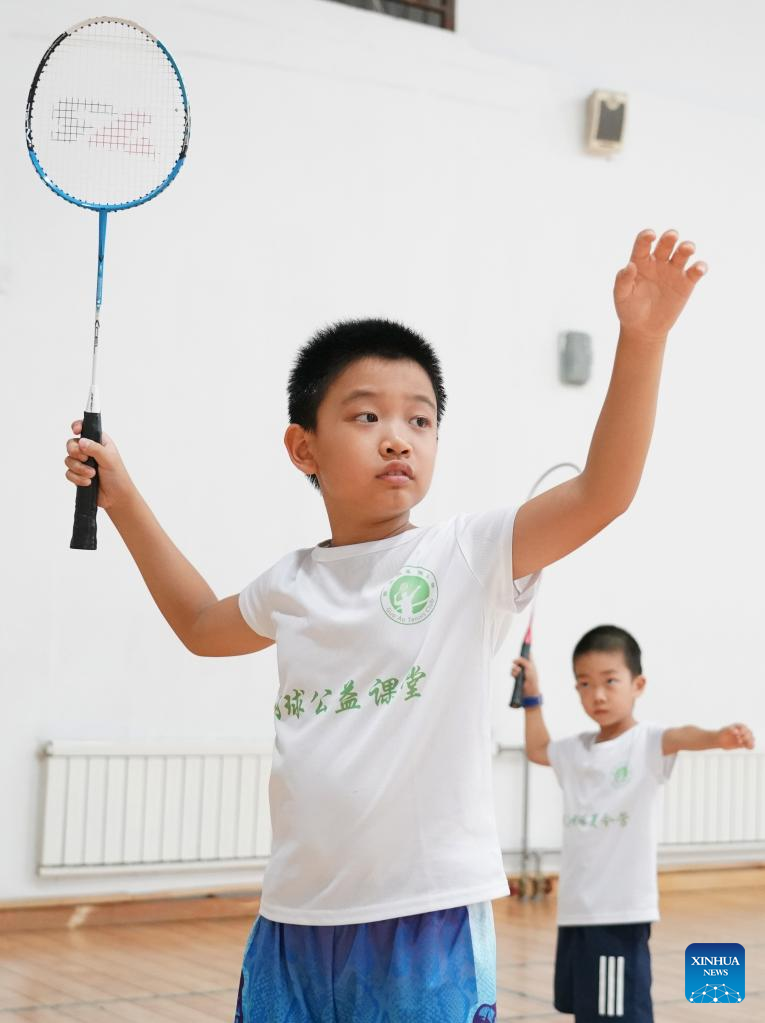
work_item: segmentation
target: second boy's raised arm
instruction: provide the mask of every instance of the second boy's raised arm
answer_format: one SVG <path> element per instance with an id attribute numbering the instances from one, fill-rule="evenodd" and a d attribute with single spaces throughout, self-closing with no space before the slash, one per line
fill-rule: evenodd
<path id="1" fill-rule="evenodd" d="M 691 241 L 679 244 L 676 231 L 665 232 L 651 251 L 655 233 L 647 229 L 637 236 L 628 265 L 617 274 L 613 295 L 620 324 L 620 334 L 609 389 L 592 439 L 585 468 L 579 476 L 524 503 L 516 517 L 513 542 L 513 576 L 519 579 L 556 561 L 582 545 L 628 508 L 639 485 L 652 434 L 666 337 L 707 267 L 699 261 L 685 269 L 695 247 Z"/>
<path id="2" fill-rule="evenodd" d="M 662 736 L 662 751 L 666 756 L 682 751 L 701 751 L 711 749 L 754 749 L 754 735 L 745 724 L 737 723 L 715 730 L 708 730 L 690 725 L 667 729 Z"/>

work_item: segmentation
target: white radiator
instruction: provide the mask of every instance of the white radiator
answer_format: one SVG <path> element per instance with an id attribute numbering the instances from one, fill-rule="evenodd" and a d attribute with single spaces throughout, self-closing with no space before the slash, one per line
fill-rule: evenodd
<path id="1" fill-rule="evenodd" d="M 126 743 L 54 741 L 44 747 L 44 801 L 38 873 L 46 876 L 210 868 L 262 867 L 270 852 L 271 837 L 268 798 L 271 746 L 222 742 Z M 666 786 L 660 845 L 663 860 L 705 858 L 742 859 L 765 856 L 765 753 L 733 752 L 680 753 L 671 780 Z M 527 848 L 554 855 L 560 848 L 560 797 L 550 769 L 531 768 L 527 825 L 524 830 L 523 750 L 502 746 L 493 766 L 499 833 L 508 856 Z"/>
<path id="2" fill-rule="evenodd" d="M 53 741 L 43 747 L 43 817 L 38 871 L 45 876 L 99 873 L 261 866 L 270 851 L 271 837 L 267 790 L 271 760 L 271 746 L 224 742 L 117 743 Z"/>
<path id="3" fill-rule="evenodd" d="M 710 844 L 722 847 L 752 843 L 765 843 L 765 754 L 747 751 L 706 751 L 702 753 L 679 753 L 670 781 L 665 788 L 661 842 L 663 846 Z"/>

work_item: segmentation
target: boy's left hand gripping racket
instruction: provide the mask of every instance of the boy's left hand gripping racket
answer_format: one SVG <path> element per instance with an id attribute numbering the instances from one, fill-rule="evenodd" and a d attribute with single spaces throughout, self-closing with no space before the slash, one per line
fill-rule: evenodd
<path id="1" fill-rule="evenodd" d="M 190 126 L 189 106 L 181 75 L 170 53 L 160 41 L 133 21 L 114 17 L 95 17 L 79 23 L 57 37 L 42 58 L 31 84 L 26 111 L 26 141 L 31 161 L 41 178 L 58 196 L 81 207 L 99 212 L 98 264 L 91 382 L 81 436 L 101 442 L 101 425 L 97 381 L 97 366 L 107 213 L 143 204 L 164 190 L 176 176 L 186 157 Z M 96 549 L 96 516 L 98 497 L 97 465 L 91 458 L 87 462 L 97 471 L 89 487 L 77 487 L 72 549 Z"/>

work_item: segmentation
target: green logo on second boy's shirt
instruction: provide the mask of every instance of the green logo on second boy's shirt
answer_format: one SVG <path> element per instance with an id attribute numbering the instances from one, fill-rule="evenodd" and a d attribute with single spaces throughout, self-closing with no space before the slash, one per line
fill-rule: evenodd
<path id="1" fill-rule="evenodd" d="M 381 595 L 381 604 L 387 616 L 400 624 L 417 624 L 429 616 L 437 603 L 438 593 L 435 576 L 427 569 L 417 566 L 405 566 L 399 575 L 384 586 Z"/>
<path id="2" fill-rule="evenodd" d="M 612 780 L 612 785 L 617 788 L 622 786 L 628 782 L 629 778 L 629 768 L 628 764 L 623 764 L 617 768 L 614 772 Z"/>

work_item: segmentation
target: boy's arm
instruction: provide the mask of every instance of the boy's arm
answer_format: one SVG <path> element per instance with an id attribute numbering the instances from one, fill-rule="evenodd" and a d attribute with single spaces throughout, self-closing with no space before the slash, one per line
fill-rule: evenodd
<path id="1" fill-rule="evenodd" d="M 527 757 L 532 762 L 544 766 L 550 766 L 550 761 L 547 754 L 550 738 L 544 720 L 541 706 L 524 709 L 525 721 L 525 745 Z"/>
<path id="2" fill-rule="evenodd" d="M 179 639 L 192 653 L 202 656 L 230 656 L 256 652 L 273 645 L 273 640 L 254 633 L 242 616 L 236 594 L 220 600 L 200 574 L 177 548 L 159 524 L 137 489 L 131 498 L 109 508 L 108 513 L 130 552 L 157 606 Z"/>
<path id="3" fill-rule="evenodd" d="M 682 751 L 698 751 L 710 749 L 723 749 L 727 750 L 743 748 L 754 749 L 754 735 L 745 724 L 736 723 L 717 730 L 705 730 L 691 725 L 664 730 L 662 737 L 662 754 L 669 755 Z"/>
<path id="4" fill-rule="evenodd" d="M 516 514 L 513 542 L 513 574 L 516 580 L 541 569 L 581 546 L 627 509 L 633 499 L 641 477 L 653 429 L 663 356 L 668 333 L 707 267 L 698 261 L 686 271 L 685 266 L 694 250 L 693 242 L 682 242 L 673 253 L 679 235 L 672 230 L 664 233 L 651 254 L 654 233 L 648 229 L 637 236 L 628 266 L 617 274 L 613 296 L 621 327 L 609 389 L 593 435 L 586 464 L 580 475 L 526 502 Z"/>
<path id="5" fill-rule="evenodd" d="M 524 707 L 524 714 L 525 749 L 527 757 L 531 762 L 544 766 L 550 766 L 547 751 L 550 739 L 543 717 L 541 705 L 531 707 Z M 515 678 L 523 667 L 525 675 L 523 693 L 524 697 L 540 697 L 540 692 L 537 672 L 533 661 L 520 657 L 514 661 L 512 673 Z"/>
<path id="6" fill-rule="evenodd" d="M 84 463 L 88 456 L 94 457 L 99 467 L 99 505 L 107 511 L 134 559 L 157 606 L 177 636 L 191 652 L 204 656 L 226 656 L 256 652 L 272 645 L 273 641 L 254 632 L 241 616 L 236 595 L 219 600 L 204 579 L 171 541 L 132 482 L 114 444 L 108 436 L 103 436 L 103 444 L 74 438 L 67 443 L 67 478 L 79 486 L 89 486 L 92 472 Z M 74 434 L 81 433 L 81 421 L 73 423 Z"/>

